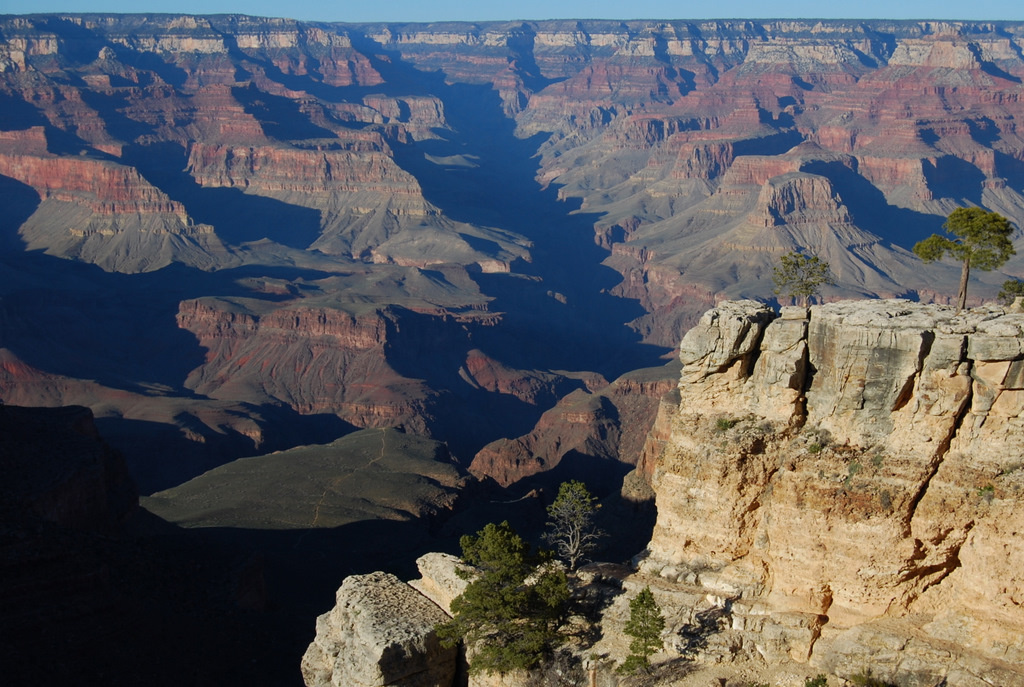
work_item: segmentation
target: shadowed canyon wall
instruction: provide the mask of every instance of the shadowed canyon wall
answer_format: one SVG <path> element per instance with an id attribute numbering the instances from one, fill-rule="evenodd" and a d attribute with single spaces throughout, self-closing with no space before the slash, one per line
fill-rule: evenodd
<path id="1" fill-rule="evenodd" d="M 81 15 L 0 17 L 0 190 L 9 210 L 3 220 L 3 397 L 11 402 L 88 404 L 110 438 L 123 446 L 144 488 L 168 486 L 229 457 L 296 444 L 279 419 L 302 416 L 312 439 L 326 442 L 352 426 L 400 426 L 447 441 L 474 469 L 509 483 L 561 461 L 542 454 L 570 439 L 582 411 L 599 439 L 584 454 L 617 453 L 613 389 L 599 401 L 600 382 L 658 362 L 706 308 L 725 297 L 772 298 L 771 269 L 781 254 L 797 248 L 828 259 L 838 282 L 825 297 L 892 296 L 944 301 L 954 290 L 956 266 L 939 264 L 924 270 L 908 250 L 957 206 L 981 204 L 1020 223 L 1024 216 L 1024 141 L 1020 133 L 1024 30 L 1015 22 L 573 21 L 464 24 L 347 25 L 237 16 Z M 139 473 L 138 439 L 144 427 L 160 428 L 189 457 L 176 468 Z M 1006 275 L 1024 275 L 1020 257 L 971 285 L 974 301 L 990 298 Z M 326 331 L 345 321 L 379 331 L 373 347 Z M 564 398 L 562 418 L 546 415 Z M 54 335 L 56 320 L 73 336 Z"/>

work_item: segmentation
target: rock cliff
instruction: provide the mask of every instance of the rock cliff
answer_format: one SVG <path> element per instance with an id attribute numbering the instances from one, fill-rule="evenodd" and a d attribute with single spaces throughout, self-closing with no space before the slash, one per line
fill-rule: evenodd
<path id="1" fill-rule="evenodd" d="M 679 406 L 672 434 L 653 474 L 659 516 L 642 571 L 702 589 L 730 614 L 735 643 L 771 661 L 803 660 L 848 677 L 870 665 L 877 675 L 918 684 L 1024 684 L 1024 659 L 1017 649 L 1024 639 L 1024 615 L 1019 602 L 1024 582 L 1015 571 L 1024 553 L 1019 545 L 1022 446 L 1024 442 L 1021 370 L 1024 363 L 1024 315 L 984 307 L 956 314 L 951 308 L 885 300 L 842 302 L 806 309 L 784 308 L 780 316 L 755 302 L 727 302 L 708 312 L 683 340 Z"/>
<path id="2" fill-rule="evenodd" d="M 113 532 L 138 504 L 137 493 L 121 457 L 102 440 L 96 428 L 92 413 L 84 407 L 30 408 L 0 404 L 0 433 L 3 437 L 3 445 L 0 449 L 0 464 L 4 477 L 1 493 L 5 522 L 8 517 L 24 518 L 27 512 L 38 519 L 64 528 L 104 532 Z"/>
<path id="3" fill-rule="evenodd" d="M 636 569 L 599 563 L 582 568 L 575 579 L 577 600 L 594 605 L 601 627 L 592 640 L 570 642 L 592 684 L 614 684 L 612 669 L 628 652 L 621 631 L 629 615 L 628 601 L 641 587 L 651 587 L 666 619 L 665 646 L 651 684 L 705 685 L 709 679 L 801 684 L 805 677 L 824 672 L 839 679 L 868 674 L 901 686 L 1024 686 L 1024 630 L 1020 493 L 1023 488 L 1024 313 L 990 306 L 957 313 L 951 308 L 899 300 L 850 301 L 777 312 L 756 301 L 726 301 L 706 313 L 681 342 L 678 397 L 665 396 L 656 437 L 664 448 L 640 468 L 652 471 L 658 518 L 648 547 L 635 559 Z M 432 553 L 418 561 L 424 578 L 411 583 L 445 609 L 461 587 L 455 558 Z M 506 675 L 493 684 L 532 685 L 536 675 Z M 329 630 L 345 637 L 353 622 Z"/>
<path id="4" fill-rule="evenodd" d="M 487 445 L 475 455 L 469 469 L 473 474 L 492 478 L 504 487 L 535 476 L 550 483 L 566 479 L 577 470 L 586 470 L 588 488 L 603 493 L 617 490 L 623 475 L 644 459 L 651 419 L 656 415 L 661 399 L 676 386 L 677 365 L 671 364 L 663 367 L 635 370 L 606 385 L 602 380 L 589 380 L 588 389 L 578 389 L 562 397 L 556 405 L 542 416 L 530 433 L 513 439 L 500 439 Z"/>

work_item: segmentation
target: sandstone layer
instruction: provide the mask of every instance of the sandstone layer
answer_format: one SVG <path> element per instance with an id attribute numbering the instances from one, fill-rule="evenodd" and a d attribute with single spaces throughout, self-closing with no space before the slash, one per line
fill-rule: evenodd
<path id="1" fill-rule="evenodd" d="M 989 307 L 956 313 L 952 308 L 885 300 L 842 302 L 804 309 L 783 309 L 781 317 L 754 301 L 727 302 L 708 312 L 683 340 L 679 406 L 674 430 L 653 474 L 659 516 L 642 570 L 704 590 L 730 616 L 734 640 L 769 661 L 807 661 L 848 677 L 870 666 L 878 676 L 921 684 L 1024 684 L 1022 592 L 1020 532 L 1024 420 L 1020 374 L 1024 360 L 1024 316 Z"/>

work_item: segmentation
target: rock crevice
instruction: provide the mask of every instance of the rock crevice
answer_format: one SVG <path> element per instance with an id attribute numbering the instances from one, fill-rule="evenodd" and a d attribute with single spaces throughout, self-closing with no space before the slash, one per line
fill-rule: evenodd
<path id="1" fill-rule="evenodd" d="M 726 302 L 705 314 L 681 343 L 680 399 L 674 427 L 652 476 L 659 516 L 642 572 L 700 585 L 710 594 L 733 599 L 732 630 L 754 642 L 765 660 L 807 660 L 847 675 L 860 671 L 881 643 L 913 638 L 931 653 L 912 668 L 916 680 L 954 675 L 957 662 L 936 648 L 948 641 L 958 645 L 984 675 L 1024 640 L 1024 612 L 1007 597 L 1021 598 L 1024 576 L 1006 571 L 1007 560 L 1024 557 L 1016 533 L 1024 517 L 1018 498 L 1024 487 L 1024 402 L 1018 370 L 1024 363 L 1024 316 L 994 306 L 964 311 L 897 300 L 842 302 L 776 313 L 756 301 Z M 895 653 L 878 668 L 886 675 L 906 674 L 911 664 Z M 1024 664 L 1017 663 L 1011 680 L 1001 673 L 1001 684 L 1024 684 Z M 862 651 L 855 666 L 850 643 L 856 640 Z"/>

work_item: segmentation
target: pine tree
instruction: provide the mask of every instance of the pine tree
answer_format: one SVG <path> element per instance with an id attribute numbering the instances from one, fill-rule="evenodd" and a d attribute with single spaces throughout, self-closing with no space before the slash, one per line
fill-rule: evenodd
<path id="1" fill-rule="evenodd" d="M 650 656 L 663 648 L 661 633 L 665 625 L 664 618 L 649 586 L 643 589 L 630 602 L 630 617 L 623 632 L 633 638 L 630 644 L 630 654 L 619 668 L 620 672 L 635 672 L 641 669 L 650 669 Z"/>
<path id="2" fill-rule="evenodd" d="M 775 285 L 774 293 L 797 299 L 804 306 L 808 305 L 811 298 L 819 293 L 821 286 L 836 284 L 828 263 L 815 255 L 805 255 L 794 250 L 780 257 L 780 264 L 773 268 L 773 281 Z"/>
<path id="3" fill-rule="evenodd" d="M 947 254 L 961 261 L 962 268 L 957 300 L 957 309 L 961 310 L 966 307 L 967 286 L 971 268 L 987 271 L 998 268 L 1016 253 L 1010 238 L 1014 228 L 1008 219 L 994 212 L 989 212 L 977 207 L 955 209 L 949 216 L 943 227 L 956 238 L 950 238 L 936 234 L 914 245 L 913 252 L 926 263 L 940 260 Z"/>
<path id="4" fill-rule="evenodd" d="M 570 570 L 574 571 L 587 555 L 597 548 L 599 540 L 605 536 L 605 532 L 596 527 L 594 520 L 600 506 L 582 482 L 573 480 L 561 483 L 557 497 L 547 509 L 549 519 L 547 523 L 549 530 L 543 536 L 544 540 L 555 548 L 556 553 L 566 562 Z"/>
<path id="5" fill-rule="evenodd" d="M 452 620 L 439 626 L 438 635 L 446 647 L 464 641 L 471 657 L 470 673 L 501 673 L 533 667 L 562 642 L 559 628 L 564 619 L 569 599 L 568 580 L 563 570 L 539 557 L 530 555 L 529 547 L 506 521 L 499 525 L 489 524 L 475 536 L 467 535 L 461 538 L 463 561 L 473 566 L 475 571 L 461 574 L 471 581 L 463 593 L 451 602 Z"/>

